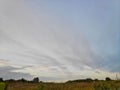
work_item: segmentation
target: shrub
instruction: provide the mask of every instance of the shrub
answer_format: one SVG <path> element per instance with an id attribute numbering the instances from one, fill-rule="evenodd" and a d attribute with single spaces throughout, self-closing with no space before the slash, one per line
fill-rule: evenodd
<path id="1" fill-rule="evenodd" d="M 108 77 L 106 77 L 106 81 L 110 81 L 112 80 Z"/>
<path id="2" fill-rule="evenodd" d="M 3 82 L 3 78 L 0 78 L 0 82 Z"/>
<path id="3" fill-rule="evenodd" d="M 33 79 L 33 81 L 34 83 L 38 83 L 39 82 L 39 78 L 37 77 Z"/>
<path id="4" fill-rule="evenodd" d="M 6 85 L 4 84 L 6 83 L 0 83 L 0 90 L 4 90 Z"/>

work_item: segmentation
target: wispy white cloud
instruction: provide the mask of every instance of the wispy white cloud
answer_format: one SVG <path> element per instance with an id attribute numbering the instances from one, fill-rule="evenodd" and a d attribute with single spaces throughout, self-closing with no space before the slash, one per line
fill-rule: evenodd
<path id="1" fill-rule="evenodd" d="M 100 70 L 101 67 L 98 67 L 96 63 L 96 59 L 100 57 L 94 54 L 91 48 L 91 45 L 88 40 L 83 31 L 84 30 L 79 30 L 79 32 L 74 32 L 74 28 L 75 29 L 73 25 L 68 25 L 60 20 L 58 21 L 55 20 L 54 16 L 49 15 L 49 12 L 44 15 L 42 11 L 40 15 L 36 13 L 31 9 L 27 5 L 24 0 L 14 1 L 16 0 L 7 1 L 9 0 L 0 0 L 0 53 L 0 59 L 8 60 L 10 64 L 11 68 L 12 66 L 21 68 L 19 69 L 14 70 L 14 73 L 29 73 L 30 75 L 34 75 L 39 77 L 43 77 L 43 81 L 49 78 L 51 81 L 51 79 L 55 80 L 60 78 L 62 81 L 62 77 L 65 81 L 65 79 L 73 78 L 79 78 L 90 77 L 88 76 L 94 77 L 95 75 L 96 69 Z M 1 61 L 0 64 L 4 66 L 6 62 Z M 46 18 L 46 14 L 48 14 L 48 16 L 50 18 Z M 89 75 L 86 74 L 90 71 Z M 105 75 L 101 75 L 102 78 Z M 32 66 L 30 67 L 27 66 Z"/>

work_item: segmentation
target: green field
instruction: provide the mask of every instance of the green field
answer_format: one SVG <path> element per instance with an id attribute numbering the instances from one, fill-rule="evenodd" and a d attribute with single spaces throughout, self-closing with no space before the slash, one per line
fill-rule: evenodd
<path id="1" fill-rule="evenodd" d="M 8 83 L 8 87 L 7 90 L 120 90 L 120 82 L 116 81 L 96 81 L 98 82 L 92 81 L 94 82 L 80 82 L 64 83 L 34 83 L 20 82 L 16 82 Z M 3 83 L 1 83 L 0 90 L 4 90 L 5 84 Z"/>
<path id="2" fill-rule="evenodd" d="M 6 83 L 5 85 L 5 83 L 0 83 L 0 90 L 5 90 Z"/>

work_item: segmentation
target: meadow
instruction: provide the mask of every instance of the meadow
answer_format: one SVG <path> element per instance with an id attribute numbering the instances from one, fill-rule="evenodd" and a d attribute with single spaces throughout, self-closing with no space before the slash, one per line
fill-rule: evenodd
<path id="1" fill-rule="evenodd" d="M 7 82 L 7 88 L 5 89 L 6 82 L 2 83 L 0 83 L 0 90 L 120 90 L 120 81 L 93 81 L 89 82 L 75 82 L 59 83 L 46 83 L 48 82 L 44 83 L 46 82 L 42 83 L 44 82 L 39 83 L 41 82 L 37 83 L 23 82 L 10 82 L 12 83 Z"/>
<path id="2" fill-rule="evenodd" d="M 0 84 L 0 90 L 6 90 L 6 84 L 2 82 Z"/>

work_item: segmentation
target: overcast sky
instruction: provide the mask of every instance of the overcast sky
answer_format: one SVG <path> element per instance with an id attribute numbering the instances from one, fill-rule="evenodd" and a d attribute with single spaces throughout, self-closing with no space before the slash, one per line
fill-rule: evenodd
<path id="1" fill-rule="evenodd" d="M 120 12 L 120 0 L 0 0 L 0 77 L 7 79 L 11 78 L 16 79 L 22 78 L 31 79 L 34 77 L 38 77 L 42 80 L 47 81 L 63 81 L 71 79 L 89 78 L 89 77 L 93 78 L 103 79 L 108 76 L 115 79 L 115 74 L 120 72 Z"/>

